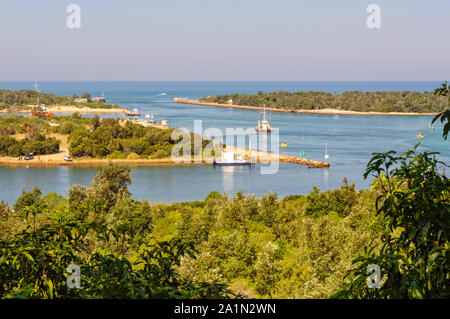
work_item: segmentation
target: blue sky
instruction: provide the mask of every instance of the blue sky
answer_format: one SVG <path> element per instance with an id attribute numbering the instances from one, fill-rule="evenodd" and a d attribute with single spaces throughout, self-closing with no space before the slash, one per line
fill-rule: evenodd
<path id="1" fill-rule="evenodd" d="M 346 0 L 137 0 L 122 1 L 112 0 L 33 0 L 1 1 L 0 8 L 0 80 L 126 80 L 337 80 L 450 80 L 450 18 L 450 0 L 372 0 L 368 1 Z M 366 7 L 373 2 L 381 6 L 382 29 L 368 29 L 366 25 Z M 81 6 L 81 29 L 68 29 L 66 8 L 71 2 Z"/>

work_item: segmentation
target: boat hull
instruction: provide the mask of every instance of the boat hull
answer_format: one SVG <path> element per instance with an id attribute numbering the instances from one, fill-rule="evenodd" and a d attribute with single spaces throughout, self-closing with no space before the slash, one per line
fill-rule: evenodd
<path id="1" fill-rule="evenodd" d="M 221 163 L 218 162 L 214 163 L 214 165 L 219 166 L 248 166 L 252 164 L 250 162 L 234 163 Z"/>
<path id="2" fill-rule="evenodd" d="M 263 130 L 265 129 L 260 129 L 256 128 L 255 131 L 259 134 L 271 134 L 272 130 L 271 129 L 267 129 Z"/>
<path id="3" fill-rule="evenodd" d="M 247 161 L 239 162 L 218 162 L 214 160 L 213 163 L 213 165 L 218 166 L 240 166 L 251 165 L 252 163 Z"/>

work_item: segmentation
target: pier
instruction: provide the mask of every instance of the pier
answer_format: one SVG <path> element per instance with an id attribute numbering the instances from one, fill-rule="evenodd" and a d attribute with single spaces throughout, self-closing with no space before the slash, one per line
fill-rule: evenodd
<path id="1" fill-rule="evenodd" d="M 246 149 L 242 149 L 231 147 L 227 147 L 226 150 L 235 152 L 237 154 L 245 154 L 245 158 L 249 160 L 253 159 L 258 163 L 269 163 L 277 160 L 281 162 L 290 163 L 308 166 L 310 168 L 326 168 L 330 167 L 330 163 L 307 159 L 289 155 L 282 155 L 253 150 Z"/>

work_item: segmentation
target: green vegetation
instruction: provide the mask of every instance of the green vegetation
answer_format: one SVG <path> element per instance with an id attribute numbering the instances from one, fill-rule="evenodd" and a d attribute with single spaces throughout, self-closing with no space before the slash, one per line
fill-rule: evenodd
<path id="1" fill-rule="evenodd" d="M 81 117 L 78 113 L 75 113 L 70 116 L 46 117 L 42 117 L 34 116 L 32 117 L 16 115 L 8 116 L 0 116 L 0 135 L 30 134 L 40 134 L 44 135 L 54 133 L 64 134 L 69 134 L 74 130 L 83 128 L 88 126 L 90 122 L 90 119 Z"/>
<path id="2" fill-rule="evenodd" d="M 381 193 L 377 199 L 377 217 L 382 219 L 391 231 L 385 236 L 381 236 L 382 246 L 365 246 L 365 253 L 353 261 L 358 266 L 349 272 L 350 281 L 347 286 L 334 296 L 342 298 L 418 298 L 423 299 L 450 298 L 450 182 L 445 173 L 446 164 L 436 160 L 435 153 L 417 153 L 417 147 L 398 156 L 395 151 L 384 153 L 375 153 L 368 165 L 364 177 L 373 175 Z M 434 118 L 433 122 L 439 119 L 444 123 L 443 136 L 446 140 L 450 127 L 450 89 L 446 81 L 442 87 L 435 90 L 436 95 L 445 97 L 447 101 L 447 109 Z M 367 266 L 375 264 L 380 266 L 382 283 L 379 288 L 367 288 Z M 440 173 L 441 168 L 444 172 Z"/>
<path id="3" fill-rule="evenodd" d="M 126 123 L 116 119 L 101 119 L 97 116 L 91 119 L 82 117 L 76 113 L 70 116 L 48 117 L 0 116 L 0 155 L 9 156 L 20 156 L 32 152 L 36 155 L 56 153 L 59 149 L 60 141 L 55 138 L 45 138 L 49 134 L 56 133 L 68 136 L 68 146 L 70 154 L 75 157 L 83 157 L 117 159 L 156 159 L 167 158 L 171 156 L 172 149 L 177 141 L 171 139 L 174 129 L 168 128 L 147 127 L 127 121 Z M 185 142 L 190 144 L 185 148 L 191 152 L 185 155 L 191 155 L 197 152 L 194 147 L 194 134 L 191 133 L 191 140 Z M 202 151 L 212 142 L 207 139 L 202 139 Z M 28 137 L 19 141 L 13 136 L 17 134 L 24 134 Z M 181 149 L 180 155 L 183 155 L 183 149 Z"/>
<path id="4" fill-rule="evenodd" d="M 19 116 L 0 116 L 0 156 L 6 156 L 17 157 L 32 153 L 35 155 L 41 155 L 57 153 L 59 151 L 60 141 L 53 137 L 46 137 L 46 134 L 52 133 L 50 125 L 45 120 L 38 118 L 34 118 Z M 16 134 L 22 134 L 26 137 L 19 139 L 13 136 Z"/>
<path id="5" fill-rule="evenodd" d="M 72 99 L 68 97 L 64 96 L 59 96 L 52 94 L 42 93 L 32 90 L 19 90 L 15 91 L 9 90 L 0 90 L 0 107 L 13 106 L 35 105 L 39 99 L 39 102 L 48 105 L 69 105 L 72 103 Z"/>
<path id="6" fill-rule="evenodd" d="M 0 201 L 0 298 L 226 298 L 230 297 L 309 298 L 450 298 L 450 181 L 442 171 L 447 165 L 436 160 L 435 153 L 418 153 L 416 148 L 398 156 L 395 151 L 376 153 L 368 164 L 364 178 L 375 177 L 370 190 L 357 190 L 345 180 L 340 189 L 323 192 L 315 188 L 307 195 L 297 195 L 279 199 L 274 192 L 258 199 L 238 192 L 234 198 L 213 191 L 202 201 L 156 205 L 133 199 L 128 189 L 131 180 L 129 167 L 110 164 L 95 176 L 90 187 L 75 185 L 70 187 L 66 198 L 53 193 L 44 195 L 40 189 L 24 190 L 12 208 L 6 203 Z M 68 274 L 66 270 L 70 264 L 79 265 L 81 272 L 81 289 L 70 289 L 66 284 Z M 382 278 L 380 288 L 367 288 L 367 265 L 379 264 Z M 450 97 L 447 84 L 444 90 L 435 92 L 448 98 L 448 109 L 434 118 L 446 122 L 443 135 L 447 138 Z M 90 132 L 95 134 L 114 127 L 121 131 L 114 123 L 92 119 Z M 127 132 L 143 130 L 129 126 Z"/>
<path id="7" fill-rule="evenodd" d="M 98 117 L 94 117 L 91 121 L 89 128 L 85 127 L 72 131 L 69 136 L 69 148 L 70 154 L 76 157 L 84 157 L 107 158 L 111 159 L 124 158 L 135 159 L 139 158 L 146 159 L 156 159 L 167 158 L 171 156 L 172 149 L 176 141 L 172 139 L 173 128 L 164 129 L 153 127 L 144 127 L 143 125 L 126 122 L 125 125 L 121 125 L 119 120 L 111 119 L 104 119 L 100 121 Z M 190 154 L 194 154 L 194 141 L 193 134 L 191 134 L 191 141 L 189 146 Z M 204 139 L 202 143 L 202 150 L 212 141 Z"/>
<path id="8" fill-rule="evenodd" d="M 290 196 L 280 200 L 273 192 L 259 199 L 238 192 L 233 199 L 213 191 L 204 201 L 154 205 L 133 199 L 128 190 L 130 180 L 129 167 L 110 164 L 96 175 L 90 187 L 75 185 L 69 188 L 67 198 L 51 193 L 44 196 L 38 188 L 24 192 L 12 208 L 2 202 L 0 208 L 0 297 L 63 298 L 137 298 L 161 297 L 168 298 L 244 297 L 271 298 L 448 298 L 449 254 L 448 237 L 450 233 L 449 218 L 450 196 L 448 179 L 432 168 L 436 163 L 427 155 L 409 153 L 401 157 L 403 162 L 395 172 L 383 170 L 381 164 L 391 164 L 391 155 L 374 157 L 366 174 L 376 172 L 377 176 L 371 190 L 358 190 L 344 182 L 340 189 L 322 192 L 315 188 L 309 195 Z M 366 289 L 366 266 L 372 263 L 380 265 L 383 278 L 381 289 Z M 72 263 L 81 267 L 81 289 L 68 289 L 66 268 Z M 359 265 L 355 270 L 352 261 Z M 350 274 L 350 283 L 345 279 Z"/>
<path id="9" fill-rule="evenodd" d="M 382 238 L 382 243 L 380 251 L 376 246 L 367 247 L 363 256 L 355 260 L 360 266 L 351 272 L 352 282 L 342 293 L 342 297 L 371 298 L 448 298 L 450 294 L 450 248 L 449 244 L 450 234 L 450 180 L 437 169 L 445 163 L 438 162 L 433 155 L 437 153 L 417 153 L 415 148 L 397 157 L 395 150 L 384 154 L 376 154 L 369 163 L 364 177 L 374 174 L 379 187 L 382 191 L 377 200 L 377 214 L 389 228 L 391 232 Z M 383 282 L 381 289 L 368 289 L 366 284 L 367 276 L 367 268 L 371 263 L 380 266 Z"/>
<path id="10" fill-rule="evenodd" d="M 129 182 L 129 168 L 122 166 L 111 166 L 105 168 L 102 173 L 96 176 L 90 189 L 76 185 L 69 190 L 70 196 L 66 199 L 53 193 L 43 196 L 38 187 L 29 192 L 24 191 L 12 209 L 6 204 L 0 201 L 0 298 L 220 298 L 233 296 L 222 283 L 194 282 L 180 277 L 176 269 L 182 263 L 182 256 L 194 256 L 195 250 L 192 243 L 179 239 L 164 241 L 156 241 L 145 236 L 151 233 L 152 223 L 155 213 L 147 202 L 137 202 L 130 198 L 126 187 Z M 81 289 L 70 289 L 67 284 L 68 276 L 66 269 L 71 264 L 75 264 L 81 268 Z M 127 253 L 128 245 L 133 245 L 134 250 Z"/>
<path id="11" fill-rule="evenodd" d="M 379 243 L 379 236 L 388 230 L 375 218 L 374 202 L 377 195 L 376 191 L 356 191 L 354 186 L 345 184 L 338 190 L 303 196 L 293 196 L 279 200 L 275 194 L 269 194 L 260 199 L 238 193 L 233 199 L 213 191 L 204 201 L 196 202 L 154 205 L 132 199 L 127 187 L 130 182 L 129 168 L 118 165 L 110 165 L 94 178 L 91 187 L 76 185 L 69 188 L 67 199 L 51 193 L 44 196 L 38 188 L 24 192 L 12 208 L 5 203 L 0 203 L 0 297 L 67 298 L 170 297 L 187 297 L 230 296 L 229 291 L 251 297 L 293 298 L 330 297 L 342 284 L 344 275 L 350 268 L 352 259 L 362 252 L 362 246 Z M 68 289 L 66 285 L 66 268 L 72 263 L 81 266 L 82 289 Z"/>
<path id="12" fill-rule="evenodd" d="M 433 119 L 432 123 L 433 123 L 439 119 L 441 123 L 446 123 L 444 124 L 443 133 L 443 138 L 446 139 L 450 130 L 450 84 L 449 86 L 447 82 L 443 83 L 442 87 L 435 90 L 435 95 L 446 97 L 448 106 L 448 108 L 439 114 Z"/>
<path id="13" fill-rule="evenodd" d="M 0 156 L 6 156 L 17 157 L 26 155 L 32 153 L 35 155 L 41 155 L 57 153 L 59 151 L 60 141 L 53 137 L 48 138 L 39 134 L 32 139 L 26 138 L 19 140 L 9 136 L 0 135 Z"/>
<path id="14" fill-rule="evenodd" d="M 110 119 L 104 119 L 100 121 L 94 117 L 91 128 L 78 129 L 69 134 L 69 150 L 71 154 L 76 157 L 119 158 L 125 158 L 131 154 L 136 154 L 142 158 L 161 158 L 170 157 L 174 142 L 171 138 L 173 129 L 163 129 L 151 127 L 145 127 L 139 124 L 134 124 L 128 121 L 123 127 L 118 120 Z"/>
<path id="15" fill-rule="evenodd" d="M 307 92 L 296 92 L 292 93 L 284 91 L 269 93 L 260 92 L 254 95 L 240 94 L 209 96 L 201 98 L 200 101 L 227 104 L 231 101 L 235 105 L 263 107 L 263 106 L 293 111 L 300 110 L 318 110 L 330 108 L 332 109 L 365 112 L 414 112 L 423 113 L 442 112 L 446 106 L 446 101 L 441 97 L 430 92 L 426 92 L 422 93 L 413 91 L 404 91 L 400 92 L 394 91 L 367 92 L 357 91 L 348 91 L 341 94 L 311 91 Z"/>
<path id="16" fill-rule="evenodd" d="M 87 103 L 78 103 L 73 100 L 79 97 L 76 94 L 71 97 L 63 96 L 58 96 L 54 94 L 42 93 L 31 90 L 0 90 L 0 109 L 21 109 L 27 106 L 34 105 L 38 103 L 48 105 L 61 105 L 70 106 L 72 105 L 80 107 L 99 108 L 107 108 L 105 109 L 119 108 L 118 105 L 105 104 L 92 102 L 91 97 L 89 93 L 83 93 L 82 97 L 87 99 Z"/>

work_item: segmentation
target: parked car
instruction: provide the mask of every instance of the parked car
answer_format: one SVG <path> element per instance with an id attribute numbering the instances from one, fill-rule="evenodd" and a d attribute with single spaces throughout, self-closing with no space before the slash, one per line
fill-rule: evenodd
<path id="1" fill-rule="evenodd" d="M 66 155 L 65 157 L 64 155 L 64 160 L 68 162 L 71 162 L 73 160 L 71 156 L 70 155 Z"/>
<path id="2" fill-rule="evenodd" d="M 32 153 L 28 154 L 24 157 L 24 160 L 32 160 L 34 158 L 34 154 Z"/>

